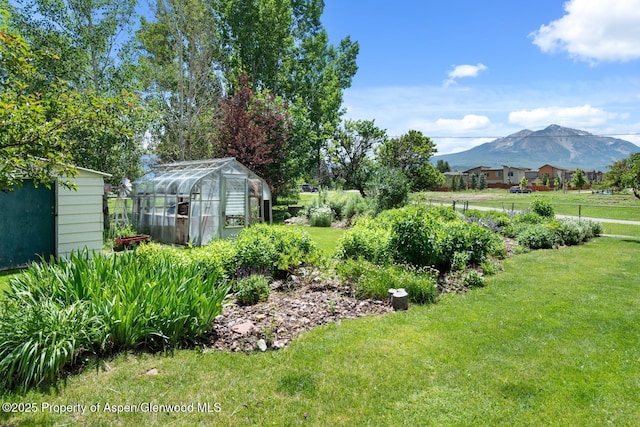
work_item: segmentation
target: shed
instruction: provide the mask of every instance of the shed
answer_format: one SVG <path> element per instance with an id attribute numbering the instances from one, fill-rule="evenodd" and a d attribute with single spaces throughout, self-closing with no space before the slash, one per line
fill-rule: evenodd
<path id="1" fill-rule="evenodd" d="M 187 244 L 204 245 L 215 239 L 225 238 L 237 233 L 244 227 L 256 222 L 271 221 L 271 192 L 266 182 L 239 162 L 234 157 L 208 160 L 190 161 L 156 165 L 151 171 L 133 183 L 133 207 L 132 218 L 139 232 L 148 234 L 155 240 L 163 243 L 183 245 Z"/>
<path id="2" fill-rule="evenodd" d="M 58 181 L 50 188 L 40 185 L 36 187 L 31 179 L 25 179 L 22 186 L 11 191 L 0 191 L 0 231 L 2 235 L 0 242 L 0 268 L 9 268 L 25 265 L 40 258 L 65 257 L 78 250 L 102 250 L 103 240 L 103 205 L 104 179 L 108 174 L 77 167 L 77 174 L 74 178 L 64 178 L 77 184 L 77 190 L 70 190 L 61 185 Z"/>

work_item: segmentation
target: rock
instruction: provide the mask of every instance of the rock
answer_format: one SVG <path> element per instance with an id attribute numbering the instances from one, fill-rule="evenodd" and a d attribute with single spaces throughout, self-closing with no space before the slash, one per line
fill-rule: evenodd
<path id="1" fill-rule="evenodd" d="M 231 327 L 231 330 L 236 333 L 240 334 L 242 336 L 246 335 L 256 330 L 255 325 L 251 322 L 245 322 L 243 323 L 237 324 Z"/>
<path id="2" fill-rule="evenodd" d="M 263 339 L 259 339 L 257 342 L 257 346 L 260 351 L 265 352 L 267 349 L 267 345 L 265 340 Z"/>
<path id="3" fill-rule="evenodd" d="M 144 374 L 152 376 L 157 375 L 158 375 L 159 372 L 158 372 L 157 368 L 153 368 L 149 370 Z"/>

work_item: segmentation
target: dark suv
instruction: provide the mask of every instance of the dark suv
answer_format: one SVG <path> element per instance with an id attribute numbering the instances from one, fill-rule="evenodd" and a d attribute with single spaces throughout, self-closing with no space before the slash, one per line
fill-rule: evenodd
<path id="1" fill-rule="evenodd" d="M 301 187 L 301 191 L 304 192 L 318 192 L 318 188 L 310 184 L 302 184 Z"/>
<path id="2" fill-rule="evenodd" d="M 509 190 L 510 193 L 531 193 L 532 191 L 531 189 L 524 187 L 525 188 L 518 186 L 511 186 Z"/>

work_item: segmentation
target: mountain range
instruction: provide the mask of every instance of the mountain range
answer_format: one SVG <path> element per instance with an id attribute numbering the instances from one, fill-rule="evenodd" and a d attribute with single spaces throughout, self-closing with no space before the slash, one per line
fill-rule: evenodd
<path id="1" fill-rule="evenodd" d="M 612 137 L 598 136 L 588 132 L 555 125 L 551 125 L 542 130 L 536 131 L 525 129 L 511 135 L 488 142 L 463 152 L 434 156 L 430 159 L 435 165 L 439 159 L 448 162 L 451 171 L 464 171 L 479 166 L 498 168 L 504 165 L 536 169 L 546 164 L 568 168 L 580 168 L 584 170 L 599 170 L 605 172 L 614 162 L 628 157 L 632 154 L 640 151 L 640 147 L 628 141 Z"/>

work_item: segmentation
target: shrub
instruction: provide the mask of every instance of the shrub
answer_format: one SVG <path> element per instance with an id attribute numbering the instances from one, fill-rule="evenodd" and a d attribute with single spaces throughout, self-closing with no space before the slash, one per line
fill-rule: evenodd
<path id="1" fill-rule="evenodd" d="M 351 259 L 337 265 L 337 272 L 342 278 L 352 283 L 356 297 L 362 299 L 371 298 L 369 299 L 387 300 L 389 288 L 404 288 L 409 295 L 409 301 L 420 304 L 435 302 L 437 298 L 436 275 L 433 270 L 394 265 L 382 266 L 373 264 L 361 259 L 355 260 Z"/>
<path id="2" fill-rule="evenodd" d="M 476 223 L 468 223 L 464 221 L 457 220 L 442 224 L 442 238 L 439 243 L 442 248 L 442 258 L 440 266 L 447 270 L 457 262 L 455 259 L 456 253 L 467 253 L 467 264 L 479 264 L 485 260 L 491 255 L 503 255 L 505 251 L 504 243 L 502 239 L 496 234 Z"/>
<path id="3" fill-rule="evenodd" d="M 309 218 L 310 225 L 314 227 L 330 227 L 334 219 L 334 214 L 331 208 L 327 206 L 322 207 L 314 208 L 310 211 Z"/>
<path id="4" fill-rule="evenodd" d="M 554 210 L 550 202 L 546 200 L 539 198 L 534 198 L 531 203 L 530 206 L 531 211 L 544 218 L 550 218 L 554 217 Z"/>
<path id="5" fill-rule="evenodd" d="M 262 275 L 250 275 L 250 276 L 242 278 L 236 280 L 233 286 L 233 290 L 238 304 L 244 306 L 253 305 L 268 299 L 270 289 L 269 288 L 269 282 L 268 278 Z"/>
<path id="6" fill-rule="evenodd" d="M 442 249 L 439 243 L 438 231 L 440 224 L 437 220 L 425 215 L 423 210 L 411 207 L 396 211 L 391 221 L 389 248 L 397 262 L 403 264 L 407 263 L 418 266 L 423 266 L 438 265 L 441 258 Z"/>
<path id="7" fill-rule="evenodd" d="M 470 288 L 479 287 L 484 287 L 485 284 L 483 276 L 475 270 L 469 270 L 465 276 L 463 281 L 466 286 Z"/>
<path id="8" fill-rule="evenodd" d="M 556 236 L 554 231 L 542 224 L 532 224 L 525 227 L 520 230 L 516 237 L 519 245 L 532 249 L 548 249 L 553 247 L 556 241 Z"/>
<path id="9" fill-rule="evenodd" d="M 381 211 L 400 207 L 407 203 L 409 191 L 409 181 L 403 172 L 398 169 L 390 169 L 386 170 L 381 170 L 375 184 L 376 201 L 378 210 Z"/>
<path id="10" fill-rule="evenodd" d="M 265 224 L 257 224 L 242 230 L 235 240 L 237 267 L 238 271 L 247 270 L 273 276 L 280 276 L 285 275 L 291 270 L 309 261 L 310 257 L 316 250 L 315 244 L 311 240 L 308 234 L 298 229 L 293 229 L 282 226 L 273 226 Z"/>
<path id="11" fill-rule="evenodd" d="M 569 246 L 572 245 L 576 245 L 587 241 L 601 233 L 602 229 L 602 225 L 598 222 L 572 219 L 561 219 L 557 224 L 555 228 L 558 238 L 559 243 Z"/>
<path id="12" fill-rule="evenodd" d="M 136 256 L 143 262 L 152 265 L 157 262 L 161 262 L 162 258 L 169 258 L 173 264 L 188 267 L 195 267 L 201 276 L 205 279 L 212 278 L 217 283 L 223 283 L 229 280 L 235 274 L 236 266 L 235 248 L 233 242 L 226 240 L 216 240 L 202 247 L 184 248 L 174 247 L 151 242 L 140 245 L 136 250 Z"/>
<path id="13" fill-rule="evenodd" d="M 356 223 L 354 227 L 345 233 L 338 242 L 337 257 L 341 259 L 353 258 L 357 258 L 361 257 L 371 262 L 378 264 L 384 264 L 390 262 L 392 259 L 389 249 L 390 231 L 381 226 L 375 219 L 363 218 Z"/>

